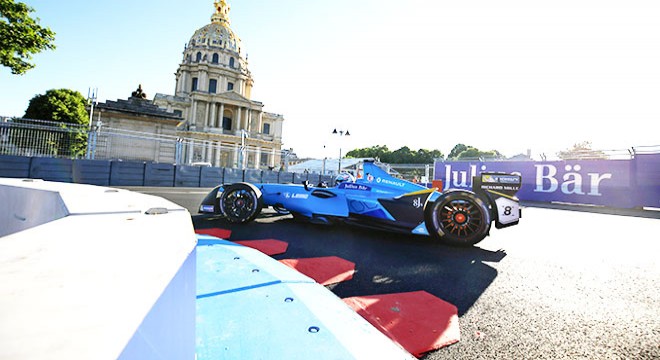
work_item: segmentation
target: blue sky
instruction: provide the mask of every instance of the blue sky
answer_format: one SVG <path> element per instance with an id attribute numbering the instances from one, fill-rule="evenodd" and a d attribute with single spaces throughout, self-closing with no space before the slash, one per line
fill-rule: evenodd
<path id="1" fill-rule="evenodd" d="M 293 148 L 300 156 L 337 157 L 339 145 L 344 149 L 386 144 L 392 151 L 402 146 L 442 150 L 446 155 L 457 142 L 487 150 L 495 149 L 510 156 L 530 150 L 535 157 L 542 152 L 549 156 L 578 142 L 591 141 L 596 149 L 617 149 L 660 144 L 657 128 L 660 112 L 660 3 L 656 0 L 566 0 L 546 1 L 516 0 L 433 1 L 355 0 L 230 0 L 232 28 L 242 40 L 255 81 L 252 99 L 264 102 L 266 111 L 285 115 L 284 148 Z M 53 88 L 71 88 L 86 95 L 89 87 L 97 87 L 101 101 L 127 98 L 140 83 L 151 99 L 155 93 L 174 93 L 175 72 L 181 60 L 183 48 L 195 30 L 210 22 L 213 0 L 163 1 L 158 0 L 98 2 L 76 0 L 60 1 L 24 1 L 36 9 L 35 15 L 55 32 L 57 49 L 34 56 L 37 67 L 23 76 L 13 76 L 7 68 L 0 68 L 0 115 L 22 116 L 31 97 Z M 351 137 L 332 137 L 333 128 L 349 129 Z"/>

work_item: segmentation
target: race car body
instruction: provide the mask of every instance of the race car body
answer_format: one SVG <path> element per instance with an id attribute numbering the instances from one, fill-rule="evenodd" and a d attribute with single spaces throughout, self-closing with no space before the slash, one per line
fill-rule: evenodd
<path id="1" fill-rule="evenodd" d="M 208 194 L 200 206 L 200 212 L 218 214 L 233 223 L 242 223 L 254 220 L 263 207 L 272 206 L 277 212 L 290 213 L 296 218 L 301 218 L 315 223 L 330 224 L 339 221 L 386 230 L 429 236 L 454 245 L 474 245 L 488 235 L 493 221 L 498 229 L 519 223 L 520 208 L 515 195 L 521 184 L 520 175 L 484 173 L 474 178 L 472 191 L 453 189 L 443 192 L 393 177 L 370 160 L 363 163 L 363 177 L 349 182 L 342 182 L 331 187 L 321 184 L 314 186 L 307 184 L 261 184 L 239 183 L 220 185 Z"/>

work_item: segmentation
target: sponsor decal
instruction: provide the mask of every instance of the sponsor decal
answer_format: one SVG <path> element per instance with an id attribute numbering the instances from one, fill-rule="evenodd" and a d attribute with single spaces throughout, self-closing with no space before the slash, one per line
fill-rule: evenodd
<path id="1" fill-rule="evenodd" d="M 365 191 L 371 191 L 371 187 L 364 185 L 353 183 L 341 183 L 339 186 L 340 189 L 352 190 Z"/>
<path id="2" fill-rule="evenodd" d="M 388 179 L 386 179 L 378 177 L 377 179 L 376 177 L 376 182 L 380 184 L 385 184 L 400 187 L 404 187 L 405 185 L 404 183 Z"/>
<path id="3" fill-rule="evenodd" d="M 283 194 L 286 199 L 307 199 L 309 196 L 309 194 L 299 193 L 293 193 L 285 192 Z"/>
<path id="4" fill-rule="evenodd" d="M 374 176 L 370 173 L 368 173 L 366 177 L 366 180 L 369 182 L 373 182 L 374 180 Z"/>
<path id="5" fill-rule="evenodd" d="M 436 161 L 435 166 L 435 180 L 443 180 L 443 191 L 452 188 L 472 189 L 473 176 L 479 176 L 483 173 L 504 173 L 522 176 L 522 185 L 516 196 L 522 200 L 549 202 L 555 201 L 599 205 L 624 208 L 630 208 L 643 206 L 660 207 L 660 183 L 656 173 L 649 169 L 657 169 L 660 165 L 660 154 L 637 154 L 633 159 L 610 159 L 551 161 L 533 161 L 453 162 Z M 490 188 L 490 190 L 506 192 L 505 186 L 514 185 L 505 183 L 508 179 L 482 179 L 482 185 L 502 186 L 502 189 Z"/>

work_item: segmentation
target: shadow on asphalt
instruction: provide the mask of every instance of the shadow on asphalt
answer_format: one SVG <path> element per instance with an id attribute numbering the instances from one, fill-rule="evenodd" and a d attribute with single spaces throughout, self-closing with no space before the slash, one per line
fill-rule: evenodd
<path id="1" fill-rule="evenodd" d="M 292 217 L 263 212 L 256 221 L 246 224 L 231 224 L 220 218 L 202 215 L 192 216 L 195 228 L 217 227 L 233 231 L 230 240 L 278 239 L 289 243 L 287 253 L 273 257 L 279 259 L 337 256 L 356 263 L 356 271 L 352 280 L 328 287 L 340 298 L 424 290 L 457 306 L 460 316 L 467 312 L 497 276 L 497 270 L 487 264 L 501 261 L 507 254 L 503 251 L 489 251 L 478 247 L 458 248 L 443 245 L 423 236 L 391 233 L 354 227 L 342 224 L 327 226 L 295 221 Z"/>

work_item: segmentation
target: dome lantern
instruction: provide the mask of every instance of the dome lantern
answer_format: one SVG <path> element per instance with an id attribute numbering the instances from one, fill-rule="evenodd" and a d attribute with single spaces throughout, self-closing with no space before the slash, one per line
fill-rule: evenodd
<path id="1" fill-rule="evenodd" d="M 227 0 L 214 1 L 214 6 L 216 10 L 212 17 L 211 16 L 212 23 L 218 23 L 228 27 L 230 26 L 230 22 L 229 15 L 230 8 L 226 1 Z"/>

